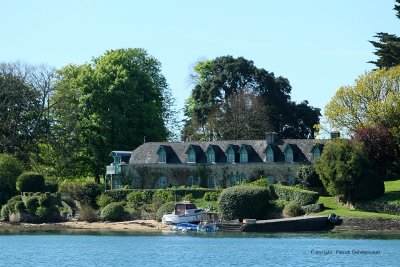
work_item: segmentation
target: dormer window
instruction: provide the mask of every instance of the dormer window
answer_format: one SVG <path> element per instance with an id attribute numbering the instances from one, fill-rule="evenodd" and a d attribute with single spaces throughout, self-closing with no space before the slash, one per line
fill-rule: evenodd
<path id="1" fill-rule="evenodd" d="M 211 152 L 207 153 L 207 163 L 215 163 L 215 153 L 213 151 L 209 151 Z"/>
<path id="2" fill-rule="evenodd" d="M 215 158 L 216 158 L 214 149 L 213 149 L 211 145 L 210 145 L 207 150 L 206 152 L 207 158 L 207 163 L 215 163 Z"/>
<path id="3" fill-rule="evenodd" d="M 317 147 L 319 146 L 314 146 L 311 151 L 312 155 L 312 160 L 315 161 L 319 159 L 321 155 L 321 152 L 319 148 Z"/>
<path id="4" fill-rule="evenodd" d="M 194 149 L 191 147 L 189 147 L 188 152 L 188 163 L 196 163 L 196 155 Z"/>
<path id="5" fill-rule="evenodd" d="M 240 163 L 247 163 L 248 161 L 248 151 L 244 148 L 246 147 L 242 146 L 239 151 L 240 157 Z"/>
<path id="6" fill-rule="evenodd" d="M 265 151 L 265 161 L 269 163 L 273 163 L 274 161 L 274 152 L 270 146 L 268 146 Z"/>
<path id="7" fill-rule="evenodd" d="M 288 146 L 285 151 L 285 162 L 292 163 L 293 163 L 293 151 L 290 146 Z"/>
<path id="8" fill-rule="evenodd" d="M 227 163 L 235 163 L 235 153 L 234 151 L 230 146 L 227 150 Z"/>
<path id="9" fill-rule="evenodd" d="M 167 161 L 166 156 L 167 158 L 165 149 L 161 146 L 160 146 L 159 150 L 157 151 L 158 157 L 159 155 L 158 163 L 166 163 Z"/>

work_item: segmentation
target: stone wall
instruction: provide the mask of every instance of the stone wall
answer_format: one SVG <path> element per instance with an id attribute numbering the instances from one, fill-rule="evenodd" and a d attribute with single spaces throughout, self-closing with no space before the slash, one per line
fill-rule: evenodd
<path id="1" fill-rule="evenodd" d="M 125 174 L 122 183 L 124 185 L 129 184 L 136 188 L 160 188 L 160 180 L 162 176 L 166 186 L 180 186 L 185 185 L 190 186 L 189 177 L 193 177 L 194 183 L 202 187 L 210 187 L 209 182 L 209 178 L 215 178 L 215 186 L 228 187 L 233 185 L 232 181 L 253 181 L 262 177 L 266 177 L 273 180 L 283 182 L 293 182 L 297 176 L 297 170 L 304 164 L 298 163 L 257 163 L 235 164 L 162 164 L 157 163 L 153 164 L 132 164 L 125 167 Z M 233 176 L 237 179 L 232 179 Z"/>

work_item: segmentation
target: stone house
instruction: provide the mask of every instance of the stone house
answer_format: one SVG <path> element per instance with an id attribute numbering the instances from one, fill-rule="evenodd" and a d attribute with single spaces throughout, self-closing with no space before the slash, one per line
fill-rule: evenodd
<path id="1" fill-rule="evenodd" d="M 281 139 L 274 133 L 267 133 L 266 140 L 244 140 L 177 142 L 150 142 L 142 144 L 132 152 L 114 151 L 110 154 L 114 159 L 114 163 L 107 167 L 106 181 L 110 181 L 111 189 L 118 189 L 125 185 L 129 185 L 135 188 L 165 188 L 173 186 L 198 186 L 211 188 L 218 187 L 229 187 L 245 181 L 253 181 L 261 177 L 267 177 L 270 182 L 281 182 L 289 184 L 295 184 L 299 167 L 312 162 L 320 157 L 326 140 L 306 139 Z M 119 155 L 131 155 L 129 161 L 118 159 Z"/>

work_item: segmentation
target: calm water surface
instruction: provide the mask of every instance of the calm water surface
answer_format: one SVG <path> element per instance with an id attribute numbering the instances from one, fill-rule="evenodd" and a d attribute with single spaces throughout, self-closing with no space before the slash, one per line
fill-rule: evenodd
<path id="1" fill-rule="evenodd" d="M 400 233 L 355 235 L 347 234 L 249 234 L 240 233 L 230 234 L 225 233 L 203 234 L 105 234 L 75 234 L 67 233 L 50 234 L 46 233 L 14 234 L 0 233 L 0 266 L 243 266 L 375 266 L 400 266 Z"/>

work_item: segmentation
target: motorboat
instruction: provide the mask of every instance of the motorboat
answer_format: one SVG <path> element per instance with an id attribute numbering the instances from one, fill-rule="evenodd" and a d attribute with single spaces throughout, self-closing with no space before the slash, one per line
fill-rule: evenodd
<path id="1" fill-rule="evenodd" d="M 173 213 L 163 215 L 162 219 L 162 223 L 167 224 L 193 223 L 195 223 L 200 222 L 207 213 L 207 211 L 206 210 L 201 208 L 197 208 L 193 202 L 191 201 L 184 201 L 175 204 Z"/>

